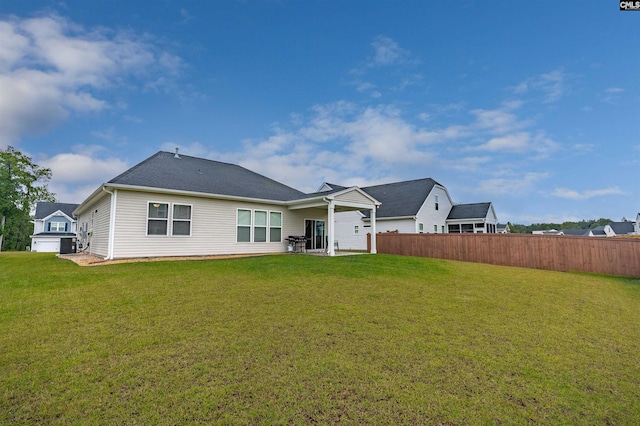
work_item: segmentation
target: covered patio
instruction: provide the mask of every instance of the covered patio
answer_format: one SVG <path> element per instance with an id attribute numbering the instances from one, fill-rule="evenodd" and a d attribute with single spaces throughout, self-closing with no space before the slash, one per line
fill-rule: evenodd
<path id="1" fill-rule="evenodd" d="M 338 237 L 335 231 L 335 213 L 340 212 L 363 210 L 369 210 L 371 217 L 371 253 L 376 254 L 376 209 L 382 204 L 359 188 L 354 186 L 349 188 L 314 193 L 288 203 L 288 210 L 317 209 L 326 210 L 326 239 L 328 242 L 326 248 L 326 254 L 329 256 L 336 256 L 336 248 L 334 244 Z M 305 228 L 309 225 L 305 223 Z"/>

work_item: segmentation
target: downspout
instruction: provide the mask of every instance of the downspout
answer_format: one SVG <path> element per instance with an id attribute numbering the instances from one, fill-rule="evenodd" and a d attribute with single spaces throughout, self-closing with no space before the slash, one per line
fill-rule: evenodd
<path id="1" fill-rule="evenodd" d="M 115 233 L 115 219 L 117 196 L 117 189 L 112 192 L 106 189 L 106 186 L 103 186 L 102 190 L 111 195 L 110 210 L 110 221 L 109 225 L 108 246 L 108 250 L 107 257 L 105 257 L 105 260 L 112 260 L 113 258 L 114 247 Z"/>

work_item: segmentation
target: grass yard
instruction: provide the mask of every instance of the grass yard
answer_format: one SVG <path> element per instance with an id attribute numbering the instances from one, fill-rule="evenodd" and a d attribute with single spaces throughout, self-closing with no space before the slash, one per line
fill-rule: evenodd
<path id="1" fill-rule="evenodd" d="M 385 255 L 326 258 L 296 255 L 205 261 L 135 263 L 83 268 L 50 254 L 2 253 L 0 257 L 0 424 L 182 424 L 186 423 L 263 424 L 363 423 L 370 424 L 640 424 L 640 280 L 523 269 Z"/>

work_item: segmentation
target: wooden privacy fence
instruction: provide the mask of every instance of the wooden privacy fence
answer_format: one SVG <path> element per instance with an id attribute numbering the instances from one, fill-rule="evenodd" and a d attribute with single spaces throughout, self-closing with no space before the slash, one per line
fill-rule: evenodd
<path id="1" fill-rule="evenodd" d="M 524 234 L 413 234 L 379 233 L 376 240 L 378 253 L 425 257 L 510 266 L 562 271 L 578 271 L 635 277 L 640 277 L 640 238 L 605 238 L 562 236 L 548 236 Z M 368 246 L 370 251 L 370 235 L 368 235 Z"/>

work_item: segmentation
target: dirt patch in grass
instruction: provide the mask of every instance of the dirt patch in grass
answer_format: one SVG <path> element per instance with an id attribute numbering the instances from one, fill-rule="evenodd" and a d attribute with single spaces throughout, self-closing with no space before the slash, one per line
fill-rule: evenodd
<path id="1" fill-rule="evenodd" d="M 202 260 L 209 260 L 250 257 L 267 256 L 277 253 L 263 254 L 222 255 L 200 256 L 161 257 L 147 257 L 120 259 L 106 260 L 103 258 L 95 255 L 83 253 L 77 253 L 75 254 L 64 254 L 58 255 L 59 258 L 72 261 L 80 266 L 96 266 L 126 263 L 153 262 L 160 261 Z"/>

